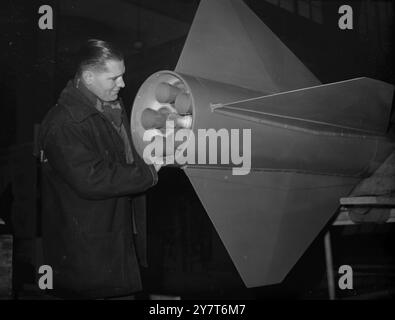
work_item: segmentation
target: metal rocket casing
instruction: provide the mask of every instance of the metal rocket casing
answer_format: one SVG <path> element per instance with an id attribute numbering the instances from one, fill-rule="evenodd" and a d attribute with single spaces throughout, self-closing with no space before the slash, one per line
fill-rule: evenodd
<path id="1" fill-rule="evenodd" d="M 259 96 L 261 93 L 243 88 L 203 79 L 181 74 L 171 71 L 160 71 L 150 76 L 142 85 L 139 90 L 135 99 L 131 121 L 131 126 L 133 141 L 139 154 L 143 157 L 143 151 L 149 142 L 142 139 L 145 130 L 141 123 L 141 117 L 144 111 L 148 108 L 158 110 L 164 106 L 168 106 L 168 104 L 159 102 L 155 95 L 156 88 L 164 83 L 173 84 L 183 88 L 183 92 L 189 95 L 191 102 L 192 128 L 193 134 L 190 139 L 193 137 L 198 138 L 198 129 L 211 129 L 218 130 L 223 128 L 230 129 L 227 119 L 220 115 L 213 113 L 215 102 L 223 101 L 223 102 L 239 100 Z M 216 145 L 214 150 L 209 149 L 209 144 L 207 143 L 206 155 L 208 164 L 208 155 L 213 152 L 221 153 L 221 145 Z M 175 164 L 177 164 L 177 156 L 184 151 L 181 150 L 175 154 Z M 234 129 L 242 129 L 238 123 L 235 122 Z M 198 164 L 197 153 L 195 159 L 192 164 Z M 222 165 L 218 156 L 218 166 Z M 195 145 L 197 149 L 197 143 L 195 140 Z"/>
<path id="2" fill-rule="evenodd" d="M 175 112 L 189 112 L 192 119 L 191 131 L 196 138 L 199 129 L 229 130 L 240 129 L 239 144 L 243 143 L 241 130 L 251 130 L 251 171 L 244 175 L 233 175 L 233 164 L 200 164 L 196 162 L 183 167 L 245 285 L 251 287 L 280 283 L 339 208 L 339 199 L 348 195 L 363 178 L 370 175 L 395 150 L 395 143 L 385 135 L 388 126 L 394 87 L 388 83 L 368 78 L 359 78 L 323 85 L 304 65 L 241 0 L 201 0 L 175 71 L 160 71 L 150 76 L 141 86 L 135 99 L 131 119 L 132 139 L 140 156 L 149 142 L 142 140 L 146 131 L 141 124 L 142 113 L 147 107 L 156 110 L 166 107 Z M 191 100 L 191 106 L 184 102 L 176 108 L 178 94 L 188 94 Z M 206 149 L 206 154 L 216 151 L 218 159 L 222 151 L 219 143 L 214 150 Z M 158 102 L 156 91 L 159 85 L 165 90 Z M 161 135 L 167 139 L 163 132 L 152 130 L 152 135 Z M 180 153 L 187 147 L 187 143 L 178 146 Z"/>
<path id="3" fill-rule="evenodd" d="M 320 174 L 332 174 L 359 177 L 367 176 L 373 172 L 393 148 L 393 144 L 384 136 L 381 137 L 371 132 L 358 130 L 344 124 L 312 121 L 305 118 L 281 117 L 279 105 L 276 114 L 266 112 L 260 113 L 252 112 L 248 105 L 261 104 L 260 110 L 266 110 L 274 98 L 281 99 L 279 95 L 275 96 L 231 85 L 169 71 L 160 71 L 149 77 L 140 88 L 134 103 L 132 119 L 132 129 L 134 142 L 140 155 L 143 156 L 143 151 L 149 142 L 142 139 L 145 130 L 141 123 L 142 113 L 148 108 L 157 110 L 168 104 L 159 101 L 155 95 L 156 89 L 164 84 L 176 85 L 191 98 L 192 128 L 193 134 L 188 139 L 195 147 L 195 158 L 190 165 L 199 167 L 198 150 L 198 130 L 212 129 L 217 132 L 222 129 L 226 129 L 231 139 L 230 133 L 232 129 L 238 130 L 239 144 L 237 148 L 238 152 L 243 152 L 243 130 L 251 130 L 251 146 L 247 146 L 251 151 L 251 170 L 267 169 L 288 171 L 292 170 Z M 367 94 L 374 84 L 375 89 L 383 91 L 381 99 L 386 99 L 385 94 L 388 85 L 376 80 L 368 79 L 355 79 L 357 80 L 333 84 L 334 89 L 322 85 L 309 91 L 336 90 L 337 95 L 340 89 L 347 92 L 359 85 L 360 95 Z M 222 147 L 228 154 L 231 148 L 231 140 L 223 143 L 218 138 L 218 143 L 214 145 L 206 144 L 206 160 L 202 164 L 206 167 L 209 163 L 209 155 L 215 153 L 218 161 L 212 165 L 218 167 L 234 167 L 230 158 L 228 163 L 221 163 Z M 284 97 L 283 107 L 297 103 L 294 93 L 288 93 L 291 97 Z M 322 118 L 330 119 L 333 112 L 317 105 L 313 109 L 322 111 Z M 329 95 L 325 93 L 324 107 L 329 109 Z M 175 153 L 175 163 L 177 166 L 177 156 L 186 151 L 184 147 Z M 310 104 L 319 99 L 313 96 L 310 100 Z M 307 89 L 302 96 L 312 95 Z M 362 90 L 364 86 L 369 86 L 368 90 Z M 241 106 L 235 109 L 235 105 Z"/>

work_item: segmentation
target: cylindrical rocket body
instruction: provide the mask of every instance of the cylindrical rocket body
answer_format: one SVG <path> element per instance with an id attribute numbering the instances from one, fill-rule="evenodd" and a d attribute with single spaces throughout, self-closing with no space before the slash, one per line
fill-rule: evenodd
<path id="1" fill-rule="evenodd" d="M 237 114 L 222 111 L 221 106 L 228 103 L 256 98 L 265 95 L 265 93 L 253 91 L 244 88 L 168 71 L 160 71 L 149 77 L 142 85 L 135 99 L 131 119 L 131 127 L 134 144 L 142 157 L 144 150 L 150 142 L 143 139 L 145 129 L 141 124 L 142 113 L 147 108 L 158 110 L 165 105 L 177 111 L 174 105 L 159 102 L 155 96 L 157 86 L 167 83 L 178 88 L 177 94 L 190 97 L 189 111 L 192 118 L 192 127 L 184 131 L 178 138 L 184 137 L 182 141 L 177 141 L 177 130 L 164 135 L 166 139 L 175 139 L 175 151 L 169 159 L 174 160 L 174 164 L 195 166 L 234 167 L 248 166 L 253 170 L 273 170 L 294 171 L 352 176 L 362 176 L 370 174 L 394 147 L 387 139 L 369 135 L 341 134 L 329 131 L 302 128 L 274 121 L 268 121 L 251 113 L 247 110 L 239 110 Z"/>

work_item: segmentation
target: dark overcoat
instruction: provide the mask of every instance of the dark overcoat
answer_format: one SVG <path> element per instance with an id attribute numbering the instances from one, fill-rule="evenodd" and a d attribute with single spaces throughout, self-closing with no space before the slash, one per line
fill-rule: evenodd
<path id="1" fill-rule="evenodd" d="M 147 164 L 138 156 L 133 147 L 133 163 L 126 163 L 124 141 L 107 118 L 95 108 L 95 97 L 85 90 L 76 87 L 75 81 L 70 81 L 62 92 L 57 104 L 49 111 L 40 128 L 39 144 L 43 151 L 42 176 L 42 231 L 44 263 L 51 266 L 53 270 L 53 292 L 71 297 L 92 298 L 126 295 L 141 290 L 141 282 L 135 234 L 140 234 L 136 227 L 142 224 L 138 219 L 139 215 L 132 211 L 134 198 L 157 183 L 157 175 L 153 166 Z M 131 144 L 130 129 L 125 111 L 123 111 L 123 121 Z"/>

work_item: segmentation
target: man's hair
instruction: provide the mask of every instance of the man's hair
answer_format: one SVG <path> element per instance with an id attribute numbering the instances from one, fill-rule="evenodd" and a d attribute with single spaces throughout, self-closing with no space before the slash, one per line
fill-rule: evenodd
<path id="1" fill-rule="evenodd" d="M 121 51 L 112 44 L 108 42 L 101 40 L 93 39 L 89 39 L 80 49 L 78 56 L 77 74 L 81 75 L 83 71 L 90 69 L 94 69 L 105 70 L 105 65 L 108 60 L 114 60 L 121 61 L 125 59 Z"/>

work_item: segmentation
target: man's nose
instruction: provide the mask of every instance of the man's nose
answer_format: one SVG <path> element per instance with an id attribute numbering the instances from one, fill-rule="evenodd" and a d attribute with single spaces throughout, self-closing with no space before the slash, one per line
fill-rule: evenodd
<path id="1" fill-rule="evenodd" d="M 125 83 L 124 82 L 123 77 L 120 77 L 118 80 L 118 84 L 117 82 L 118 87 L 123 88 L 125 87 Z"/>

